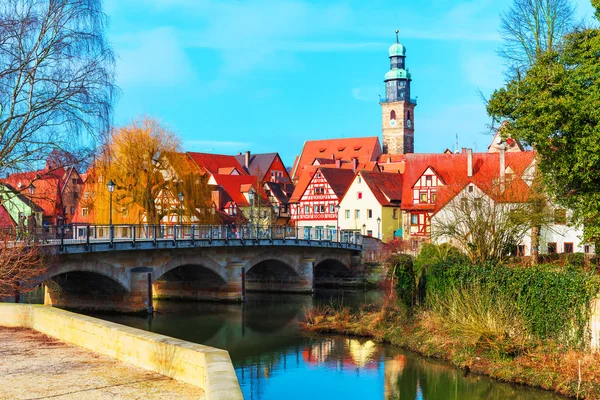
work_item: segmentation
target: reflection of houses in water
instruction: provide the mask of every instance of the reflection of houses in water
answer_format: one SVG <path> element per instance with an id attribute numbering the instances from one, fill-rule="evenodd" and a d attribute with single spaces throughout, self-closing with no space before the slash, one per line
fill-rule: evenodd
<path id="1" fill-rule="evenodd" d="M 398 380 L 402 373 L 407 363 L 406 356 L 402 354 L 399 354 L 395 356 L 384 361 L 384 399 L 400 398 L 400 392 L 399 388 L 397 384 Z"/>
<path id="2" fill-rule="evenodd" d="M 358 369 L 370 369 L 377 368 L 378 354 L 379 347 L 372 341 L 370 339 L 363 343 L 356 339 L 346 339 L 345 346 L 351 358 L 350 359 L 351 363 Z M 346 363 L 344 363 L 345 367 Z"/>
<path id="3" fill-rule="evenodd" d="M 302 357 L 305 362 L 309 365 L 316 365 L 323 364 L 326 362 L 332 351 L 334 346 L 334 340 L 328 339 L 329 340 L 322 341 L 306 347 L 302 350 Z"/>
<path id="4" fill-rule="evenodd" d="M 371 340 L 361 341 L 356 339 L 336 338 L 318 342 L 305 347 L 302 351 L 302 357 L 306 364 L 315 366 L 326 364 L 341 369 L 369 370 L 378 369 L 381 356 L 381 348 Z"/>

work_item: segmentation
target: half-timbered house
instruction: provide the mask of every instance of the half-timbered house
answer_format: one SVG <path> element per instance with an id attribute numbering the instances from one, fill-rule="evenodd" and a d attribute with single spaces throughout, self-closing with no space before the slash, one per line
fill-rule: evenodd
<path id="1" fill-rule="evenodd" d="M 336 207 L 355 176 L 355 171 L 348 169 L 324 168 L 317 168 L 313 171 L 307 171 L 297 186 L 292 196 L 292 218 L 299 229 L 300 236 L 305 238 L 314 237 L 331 240 L 336 237 L 338 212 Z"/>

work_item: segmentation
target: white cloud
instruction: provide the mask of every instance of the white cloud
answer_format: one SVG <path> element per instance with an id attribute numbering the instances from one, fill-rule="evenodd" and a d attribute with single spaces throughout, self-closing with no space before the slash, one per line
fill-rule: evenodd
<path id="1" fill-rule="evenodd" d="M 164 27 L 133 34 L 119 35 L 111 38 L 119 58 L 117 62 L 117 83 L 121 86 L 133 86 L 137 85 L 152 86 L 165 86 L 183 83 L 195 79 L 195 74 L 192 66 L 184 50 L 172 29 Z"/>

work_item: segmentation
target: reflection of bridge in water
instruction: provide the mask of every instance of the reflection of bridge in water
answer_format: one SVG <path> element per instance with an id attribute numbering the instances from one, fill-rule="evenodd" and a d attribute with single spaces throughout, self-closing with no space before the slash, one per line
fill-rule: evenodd
<path id="1" fill-rule="evenodd" d="M 67 240 L 62 232 L 43 247 L 56 256 L 42 279 L 46 284 L 44 303 L 66 308 L 137 312 L 151 310 L 154 299 L 218 300 L 243 301 L 247 291 L 311 293 L 319 282 L 342 283 L 361 275 L 360 254 L 362 248 L 357 239 L 345 242 L 315 238 L 309 232 L 306 238 L 298 236 L 307 233 L 274 227 L 255 231 L 242 226 L 231 232 L 230 227 L 220 226 L 185 226 L 146 226 L 108 227 L 88 226 L 80 233 L 80 227 L 73 228 Z"/>

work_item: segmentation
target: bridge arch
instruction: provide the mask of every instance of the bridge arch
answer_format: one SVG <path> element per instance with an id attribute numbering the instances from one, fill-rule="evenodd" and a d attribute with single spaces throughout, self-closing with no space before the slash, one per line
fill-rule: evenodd
<path id="1" fill-rule="evenodd" d="M 227 282 L 227 277 L 225 267 L 222 266 L 210 257 L 199 255 L 194 255 L 192 256 L 179 256 L 171 259 L 160 267 L 154 269 L 152 276 L 153 283 L 160 280 L 164 275 L 177 268 L 188 266 L 198 266 L 209 270 L 219 277 L 223 282 Z"/>
<path id="2" fill-rule="evenodd" d="M 339 283 L 352 278 L 352 272 L 350 267 L 345 263 L 347 262 L 343 257 L 332 255 L 323 257 L 315 261 L 313 271 L 315 286 L 337 286 Z"/>
<path id="3" fill-rule="evenodd" d="M 292 258 L 283 254 L 284 253 L 277 251 L 267 253 L 265 252 L 257 255 L 253 258 L 249 260 L 245 263 L 245 269 L 248 273 L 252 268 L 265 262 L 270 261 L 278 262 L 293 270 L 296 275 L 298 275 L 298 263 Z"/>
<path id="4" fill-rule="evenodd" d="M 70 260 L 68 261 L 53 265 L 39 278 L 39 283 L 42 283 L 60 276 L 76 273 L 80 274 L 83 273 L 91 276 L 98 275 L 108 279 L 114 282 L 124 289 L 124 291 L 131 292 L 130 281 L 128 273 L 121 271 L 113 265 L 97 260 L 82 262 L 78 260 Z"/>

